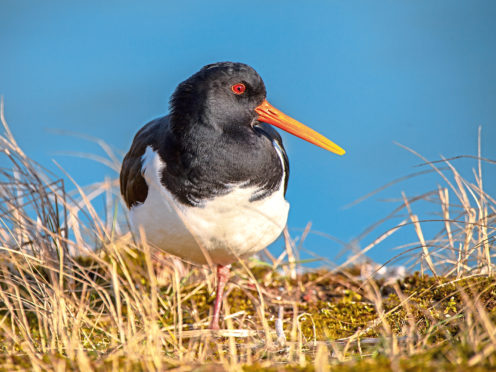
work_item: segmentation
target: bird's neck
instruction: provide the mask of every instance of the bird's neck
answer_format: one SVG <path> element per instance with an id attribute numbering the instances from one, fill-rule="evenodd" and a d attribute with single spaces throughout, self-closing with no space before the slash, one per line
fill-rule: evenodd
<path id="1" fill-rule="evenodd" d="M 189 115 L 177 115 L 171 117 L 171 130 L 180 145 L 191 150 L 197 149 L 203 152 L 207 150 L 216 151 L 215 146 L 222 142 L 224 146 L 234 146 L 239 148 L 237 149 L 233 148 L 232 152 L 238 152 L 240 147 L 244 144 L 248 145 L 253 142 L 256 133 L 250 124 L 242 124 L 234 122 L 221 122 L 212 119 L 211 115 L 197 115 L 193 116 Z"/>
<path id="2" fill-rule="evenodd" d="M 162 181 L 169 190 L 173 190 L 183 204 L 198 205 L 200 201 L 228 192 L 233 184 L 238 184 L 269 190 L 276 189 L 283 176 L 283 171 L 280 160 L 269 139 L 257 132 L 249 126 L 230 126 L 219 129 L 201 122 L 197 122 L 193 125 L 182 124 L 177 118 L 174 127 L 169 128 L 173 133 L 159 146 L 159 153 L 167 165 L 163 170 Z"/>

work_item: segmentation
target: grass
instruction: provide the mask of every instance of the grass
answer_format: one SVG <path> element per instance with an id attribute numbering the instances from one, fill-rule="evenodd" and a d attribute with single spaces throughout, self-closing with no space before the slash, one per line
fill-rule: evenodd
<path id="1" fill-rule="evenodd" d="M 286 249 L 279 258 L 266 252 L 259 258 L 235 264 L 224 302 L 223 332 L 214 333 L 206 329 L 214 296 L 215 278 L 209 268 L 195 267 L 151 249 L 143 242 L 135 241 L 119 208 L 119 197 L 114 179 L 83 189 L 74 182 L 75 192 L 67 192 L 63 181 L 26 156 L 16 143 L 2 115 L 5 132 L 0 138 L 0 147 L 7 167 L 0 169 L 0 371 L 33 370 L 116 370 L 143 371 L 165 369 L 211 371 L 223 370 L 266 371 L 345 371 L 368 370 L 380 371 L 489 370 L 496 368 L 496 349 L 495 200 L 483 190 L 482 160 L 479 154 L 473 183 L 461 177 L 449 160 L 428 164 L 441 178 L 446 186 L 420 196 L 409 197 L 402 195 L 402 203 L 390 216 L 405 212 L 406 217 L 396 226 L 387 230 L 335 270 L 300 271 L 295 245 L 286 233 Z M 361 260 L 365 253 L 402 229 L 413 229 L 419 241 L 404 244 L 400 252 L 418 272 L 397 280 L 378 279 Z M 417 201 L 436 203 L 440 215 L 425 221 L 413 212 Z M 98 198 L 105 200 L 106 218 L 100 218 L 93 206 Z M 439 232 L 430 239 L 423 226 L 427 223 L 439 223 Z M 106 145 L 101 143 L 108 156 L 108 164 L 118 170 L 118 159 Z"/>

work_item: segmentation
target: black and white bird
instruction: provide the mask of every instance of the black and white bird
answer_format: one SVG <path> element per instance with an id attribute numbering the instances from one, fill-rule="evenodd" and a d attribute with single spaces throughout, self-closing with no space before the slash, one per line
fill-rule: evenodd
<path id="1" fill-rule="evenodd" d="M 289 205 L 285 198 L 289 172 L 289 162 L 280 136 L 271 124 L 327 150 L 342 155 L 345 151 L 326 138 L 276 109 L 267 102 L 264 82 L 253 68 L 243 63 L 222 62 L 205 66 L 177 87 L 170 101 L 170 114 L 148 123 L 137 133 L 123 162 L 120 177 L 121 192 L 129 210 L 132 224 L 145 234 L 147 240 L 152 246 L 196 264 L 217 265 L 217 292 L 210 329 L 219 329 L 219 317 L 224 287 L 228 279 L 230 264 L 241 258 L 251 255 L 265 248 L 281 234 L 287 220 Z"/>

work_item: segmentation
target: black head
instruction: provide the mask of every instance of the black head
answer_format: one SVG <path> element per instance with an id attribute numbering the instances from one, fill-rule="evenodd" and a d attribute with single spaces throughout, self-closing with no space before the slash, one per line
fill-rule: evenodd
<path id="1" fill-rule="evenodd" d="M 200 139 L 206 135 L 211 136 L 230 133 L 232 138 L 239 138 L 253 133 L 252 127 L 259 122 L 264 122 L 275 126 L 318 146 L 341 155 L 345 153 L 343 149 L 322 135 L 278 110 L 267 102 L 265 86 L 261 78 L 254 69 L 244 63 L 222 62 L 206 66 L 179 85 L 173 95 L 170 102 L 171 109 L 170 122 L 172 131 L 179 137 L 186 139 Z"/>
<path id="2" fill-rule="evenodd" d="M 246 64 L 229 62 L 222 62 L 205 66 L 199 71 L 186 80 L 179 84 L 170 101 L 171 123 L 176 127 L 184 127 L 191 123 L 212 126 L 219 130 L 223 130 L 233 126 L 251 126 L 258 116 L 254 109 L 263 102 L 266 96 L 266 90 L 263 81 L 256 71 Z"/>

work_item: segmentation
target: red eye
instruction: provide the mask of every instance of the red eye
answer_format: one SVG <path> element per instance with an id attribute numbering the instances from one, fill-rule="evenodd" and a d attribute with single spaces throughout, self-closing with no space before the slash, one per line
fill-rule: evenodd
<path id="1" fill-rule="evenodd" d="M 244 93 L 246 89 L 246 86 L 242 83 L 236 83 L 238 84 L 234 84 L 231 88 L 234 93 L 238 95 L 240 95 Z"/>

